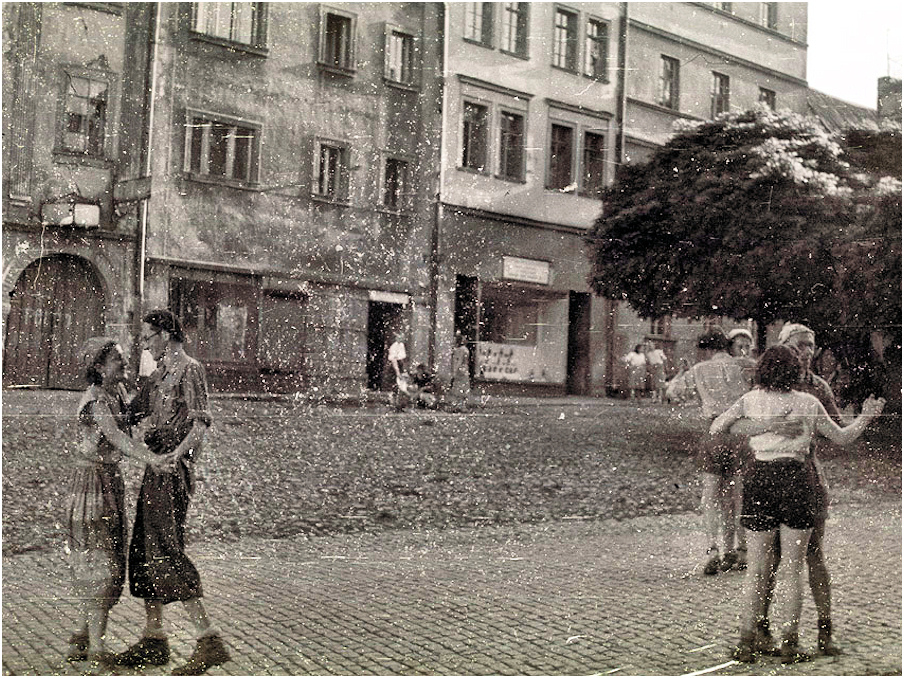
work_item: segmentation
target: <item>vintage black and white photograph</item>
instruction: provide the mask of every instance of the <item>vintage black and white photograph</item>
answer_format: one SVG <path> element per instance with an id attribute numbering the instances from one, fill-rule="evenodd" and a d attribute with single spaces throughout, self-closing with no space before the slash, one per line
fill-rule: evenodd
<path id="1" fill-rule="evenodd" d="M 12 675 L 439 676 L 902 675 L 902 134 L 900 2 L 556 2 L 2 2 L 2 674 Z"/>

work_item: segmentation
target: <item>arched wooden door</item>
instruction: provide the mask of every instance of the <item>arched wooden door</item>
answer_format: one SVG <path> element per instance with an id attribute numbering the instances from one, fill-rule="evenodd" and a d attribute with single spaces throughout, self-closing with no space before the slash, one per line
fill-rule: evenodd
<path id="1" fill-rule="evenodd" d="M 3 371 L 4 387 L 23 385 L 47 388 L 80 389 L 85 386 L 78 354 L 80 346 L 88 337 L 103 334 L 105 302 L 103 291 L 93 267 L 83 259 L 68 255 L 55 255 L 37 260 L 25 269 L 13 289 L 5 341 Z"/>

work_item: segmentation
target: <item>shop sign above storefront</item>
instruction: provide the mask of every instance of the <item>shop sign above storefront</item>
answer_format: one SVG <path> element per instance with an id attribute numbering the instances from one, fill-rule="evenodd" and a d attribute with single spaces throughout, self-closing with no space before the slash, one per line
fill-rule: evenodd
<path id="1" fill-rule="evenodd" d="M 550 285 L 550 266 L 549 262 L 509 256 L 503 256 L 503 278 L 546 285 Z"/>

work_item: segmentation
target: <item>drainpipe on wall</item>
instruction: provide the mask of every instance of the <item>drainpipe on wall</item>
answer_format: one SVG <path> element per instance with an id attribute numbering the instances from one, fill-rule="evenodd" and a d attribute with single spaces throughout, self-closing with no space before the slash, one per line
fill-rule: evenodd
<path id="1" fill-rule="evenodd" d="M 615 145 L 616 171 L 625 161 L 626 88 L 629 17 L 628 15 L 629 3 L 623 1 L 620 5 L 617 78 L 616 85 L 616 140 Z M 607 358 L 605 383 L 608 388 L 612 388 L 614 384 L 616 338 L 615 330 L 618 319 L 618 301 L 606 299 L 607 310 L 606 317 L 607 321 L 606 332 Z"/>
<path id="2" fill-rule="evenodd" d="M 157 50 L 160 33 L 161 7 L 159 2 L 151 6 L 153 33 L 149 36 L 150 46 L 148 58 L 149 69 L 146 78 L 147 118 L 146 125 L 145 154 L 142 171 L 143 177 L 150 177 L 152 172 L 152 145 L 157 77 Z M 143 313 L 147 251 L 147 237 L 150 194 L 141 201 L 139 212 L 139 242 L 136 251 L 136 270 L 137 286 L 136 312 L 133 321 L 135 329 L 135 351 L 133 355 L 140 357 L 141 349 L 139 337 Z M 149 184 L 149 191 L 153 190 L 152 180 Z"/>
<path id="3" fill-rule="evenodd" d="M 446 155 L 445 112 L 444 108 L 446 75 L 445 71 L 448 60 L 448 49 L 447 40 L 449 25 L 448 3 L 439 4 L 439 10 L 442 14 L 440 31 L 441 49 L 439 105 L 440 115 L 440 153 L 434 215 L 435 221 L 431 239 L 431 320 L 432 338 L 429 344 L 429 363 L 435 374 L 437 360 L 438 326 L 439 281 L 442 252 L 441 226 L 443 219 L 443 210 L 444 162 Z"/>

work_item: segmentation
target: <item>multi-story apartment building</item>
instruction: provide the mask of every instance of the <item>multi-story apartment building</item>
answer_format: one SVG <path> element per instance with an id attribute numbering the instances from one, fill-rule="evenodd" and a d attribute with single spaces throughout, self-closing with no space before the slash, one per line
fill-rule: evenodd
<path id="1" fill-rule="evenodd" d="M 443 148 L 438 249 L 437 351 L 439 372 L 447 367 L 454 332 L 461 332 L 472 342 L 475 380 L 484 391 L 512 390 L 559 393 L 587 393 L 603 380 L 608 302 L 590 295 L 582 237 L 600 212 L 600 193 L 614 175 L 618 72 L 616 67 L 619 9 L 618 3 L 448 3 L 445 24 L 446 58 L 444 66 Z"/>
<path id="2" fill-rule="evenodd" d="M 79 387 L 77 347 L 88 335 L 105 331 L 131 345 L 144 310 L 166 305 L 180 314 L 215 389 L 289 391 L 323 388 L 348 392 L 389 387 L 385 353 L 394 332 L 405 332 L 411 361 L 431 364 L 445 377 L 456 330 L 470 339 L 477 387 L 486 392 L 599 393 L 619 386 L 619 356 L 648 335 L 674 356 L 690 354 L 699 326 L 672 319 L 640 320 L 627 307 L 590 294 L 584 236 L 600 213 L 600 195 L 620 163 L 640 160 L 666 139 L 676 118 L 704 119 L 761 102 L 802 112 L 806 109 L 806 3 L 225 3 L 3 3 L 3 148 L 4 384 Z"/>
<path id="3" fill-rule="evenodd" d="M 807 27 L 807 4 L 802 2 L 720 2 L 640 3 L 625 3 L 626 38 L 624 48 L 625 93 L 620 162 L 640 162 L 668 138 L 676 119 L 710 120 L 722 113 L 749 110 L 760 102 L 777 110 L 787 109 L 802 114 L 807 112 L 806 55 Z M 611 335 L 608 387 L 617 389 L 625 382 L 625 368 L 616 359 L 642 340 L 650 340 L 665 350 L 674 367 L 682 357 L 691 364 L 697 359 L 696 338 L 711 325 L 752 328 L 750 323 L 714 318 L 691 321 L 669 317 L 643 320 L 637 317 L 628 306 L 620 303 L 611 316 L 615 328 Z"/>
<path id="4" fill-rule="evenodd" d="M 119 124 L 123 112 L 123 76 L 130 58 L 124 49 L 127 18 L 119 4 L 3 3 L 3 256 L 4 384 L 70 388 L 82 387 L 78 349 L 84 338 L 104 331 L 127 341 L 137 309 L 137 232 L 123 221 L 113 193 L 122 168 L 118 160 L 125 145 L 141 142 L 124 137 Z"/>
<path id="5" fill-rule="evenodd" d="M 385 349 L 394 331 L 406 332 L 413 355 L 428 360 L 430 334 L 429 289 L 439 144 L 437 64 L 441 55 L 437 5 L 412 3 L 345 3 L 341 4 L 236 2 L 232 3 L 69 3 L 4 5 L 4 14 L 17 20 L 16 53 L 4 55 L 16 79 L 4 93 L 4 126 L 30 145 L 4 144 L 5 168 L 19 180 L 3 197 L 19 211 L 4 211 L 5 305 L 9 306 L 6 382 L 72 386 L 77 370 L 71 361 L 59 368 L 68 375 L 61 381 L 42 377 L 39 363 L 55 365 L 54 346 L 73 351 L 90 332 L 135 329 L 137 309 L 168 306 L 180 315 L 215 388 L 233 390 L 355 389 L 384 385 Z M 100 204 L 95 231 L 46 217 L 49 193 L 55 206 L 83 201 Z M 25 344 L 35 346 L 19 370 L 14 368 Z M 63 300 L 53 286 L 76 290 Z M 60 330 L 45 318 L 66 318 Z"/>

